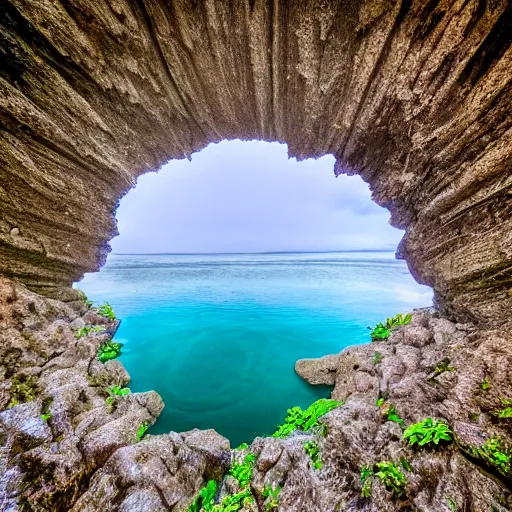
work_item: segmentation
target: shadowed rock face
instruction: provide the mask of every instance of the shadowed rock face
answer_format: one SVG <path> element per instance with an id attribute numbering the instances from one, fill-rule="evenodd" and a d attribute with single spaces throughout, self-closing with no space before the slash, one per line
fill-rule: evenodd
<path id="1" fill-rule="evenodd" d="M 302 159 L 332 153 L 336 158 L 335 172 L 359 173 L 372 187 L 374 200 L 391 211 L 393 225 L 407 230 L 399 251 L 418 281 L 434 287 L 438 307 L 459 320 L 496 320 L 510 308 L 512 283 L 512 174 L 509 167 L 512 150 L 511 24 L 512 11 L 505 0 L 489 2 L 350 0 L 320 2 L 243 0 L 198 2 L 151 0 L 2 0 L 0 12 L 0 123 L 0 272 L 46 295 L 71 299 L 70 283 L 102 265 L 109 249 L 108 242 L 116 233 L 114 215 L 119 199 L 133 186 L 138 175 L 158 168 L 169 159 L 186 157 L 211 142 L 230 138 L 276 140 L 288 143 L 290 154 Z"/>

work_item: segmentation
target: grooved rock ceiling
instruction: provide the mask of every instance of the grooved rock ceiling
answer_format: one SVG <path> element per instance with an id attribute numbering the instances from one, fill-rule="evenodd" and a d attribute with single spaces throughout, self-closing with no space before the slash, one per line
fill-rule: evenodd
<path id="1" fill-rule="evenodd" d="M 370 184 L 375 202 L 391 210 L 393 226 L 407 230 L 399 250 L 418 281 L 434 287 L 439 308 L 459 320 L 495 321 L 509 311 L 512 300 L 512 86 L 512 10 L 508 1 L 401 0 L 280 1 L 276 0 L 186 1 L 136 0 L 0 0 L 0 272 L 38 292 L 63 299 L 72 297 L 70 286 L 86 272 L 97 270 L 104 263 L 110 239 L 116 234 L 115 211 L 119 200 L 134 184 L 138 175 L 158 168 L 169 159 L 184 158 L 211 142 L 230 138 L 275 140 L 288 143 L 290 155 L 306 158 L 332 153 L 336 158 L 335 173 L 358 173 Z"/>

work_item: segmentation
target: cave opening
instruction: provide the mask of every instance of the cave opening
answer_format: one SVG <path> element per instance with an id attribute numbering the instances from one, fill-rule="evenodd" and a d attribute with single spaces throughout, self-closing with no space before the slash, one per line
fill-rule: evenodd
<path id="1" fill-rule="evenodd" d="M 369 342 L 368 325 L 374 325 L 387 317 L 431 304 L 431 290 L 414 282 L 405 262 L 395 259 L 395 249 L 403 233 L 389 225 L 389 212 L 372 202 L 369 188 L 359 176 L 333 176 L 334 157 L 302 160 L 289 159 L 286 144 L 233 140 L 207 146 L 188 160 L 172 160 L 155 173 L 142 175 L 136 187 L 123 198 L 117 212 L 119 236 L 111 242 L 113 250 L 100 272 L 87 275 L 78 285 L 96 303 L 110 302 L 122 322 L 114 340 L 124 344 L 120 359 L 131 377 L 131 391 L 140 392 L 154 389 L 161 395 L 166 405 L 151 433 L 214 428 L 235 445 L 272 432 L 290 406 L 305 407 L 320 397 L 328 397 L 332 388 L 307 384 L 293 371 L 296 360 L 340 352 L 346 346 Z"/>

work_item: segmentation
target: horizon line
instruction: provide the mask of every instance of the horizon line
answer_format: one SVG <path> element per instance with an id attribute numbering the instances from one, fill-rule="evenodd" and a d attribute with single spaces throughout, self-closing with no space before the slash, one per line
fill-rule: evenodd
<path id="1" fill-rule="evenodd" d="M 309 250 L 301 251 L 272 251 L 250 252 L 157 252 L 129 253 L 112 252 L 109 254 L 118 255 L 246 255 L 250 254 L 257 255 L 288 254 L 311 254 L 334 253 L 343 253 L 366 252 L 396 252 L 396 249 L 349 249 L 345 250 L 333 250 L 307 251 Z"/>

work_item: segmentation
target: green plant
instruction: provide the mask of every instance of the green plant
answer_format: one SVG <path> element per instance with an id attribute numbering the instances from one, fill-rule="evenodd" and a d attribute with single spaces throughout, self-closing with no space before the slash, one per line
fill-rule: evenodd
<path id="1" fill-rule="evenodd" d="M 452 498 L 448 497 L 447 496 L 446 500 L 449 508 L 451 512 L 457 512 L 457 508 L 456 504 Z"/>
<path id="2" fill-rule="evenodd" d="M 286 437 L 294 431 L 297 430 L 308 431 L 320 427 L 318 420 L 319 418 L 342 404 L 342 402 L 330 399 L 320 399 L 312 404 L 305 410 L 303 410 L 299 407 L 294 407 L 287 410 L 287 416 L 284 423 L 272 434 L 273 437 L 282 438 Z"/>
<path id="3" fill-rule="evenodd" d="M 492 385 L 490 379 L 487 377 L 486 376 L 480 384 L 480 388 L 485 391 L 486 391 L 493 386 Z"/>
<path id="4" fill-rule="evenodd" d="M 112 395 L 121 396 L 125 396 L 131 393 L 131 391 L 129 388 L 116 385 L 115 386 L 109 387 L 107 390 L 108 393 Z"/>
<path id="5" fill-rule="evenodd" d="M 375 365 L 379 364 L 381 361 L 383 357 L 381 353 L 377 352 L 375 352 L 373 356 L 372 363 Z"/>
<path id="6" fill-rule="evenodd" d="M 385 402 L 385 401 L 384 397 L 379 397 L 376 402 L 376 406 L 379 407 L 381 407 Z"/>
<path id="7" fill-rule="evenodd" d="M 308 441 L 303 443 L 304 448 L 306 453 L 310 458 L 314 468 L 319 470 L 323 467 L 323 463 L 321 459 L 321 455 L 320 454 L 318 445 L 316 441 Z"/>
<path id="8" fill-rule="evenodd" d="M 492 414 L 500 418 L 506 419 L 507 418 L 512 418 L 512 399 L 501 399 L 501 402 L 504 407 L 500 409 L 498 409 L 491 411 Z"/>
<path id="9" fill-rule="evenodd" d="M 399 313 L 393 317 L 386 319 L 386 323 L 379 322 L 374 328 L 369 327 L 371 330 L 370 336 L 373 341 L 387 339 L 391 333 L 391 329 L 396 326 L 409 324 L 412 319 L 412 314 L 403 314 Z"/>
<path id="10" fill-rule="evenodd" d="M 505 446 L 505 444 L 501 438 L 497 436 L 492 436 L 483 445 L 477 448 L 470 448 L 469 450 L 470 454 L 477 458 L 484 460 L 490 465 L 494 467 L 503 475 L 507 477 L 511 476 L 512 453 L 510 449 Z"/>
<path id="11" fill-rule="evenodd" d="M 150 424 L 149 421 L 143 421 L 139 427 L 136 435 L 137 441 L 137 442 L 141 441 L 144 436 L 149 428 Z"/>
<path id="12" fill-rule="evenodd" d="M 388 461 L 376 463 L 377 471 L 374 475 L 379 478 L 387 489 L 391 491 L 397 496 L 401 496 L 404 492 L 407 481 L 405 474 L 392 462 Z"/>
<path id="13" fill-rule="evenodd" d="M 278 508 L 279 502 L 278 496 L 281 489 L 280 486 L 273 487 L 267 484 L 263 490 L 262 495 L 266 499 L 265 507 L 265 511 L 270 511 Z"/>
<path id="14" fill-rule="evenodd" d="M 40 416 L 43 421 L 48 421 L 51 417 L 52 416 L 50 411 L 49 410 L 50 405 L 53 403 L 54 399 L 52 396 L 48 396 L 43 399 L 42 404 L 41 412 L 41 416 Z"/>
<path id="15" fill-rule="evenodd" d="M 409 426 L 404 432 L 403 437 L 404 440 L 408 440 L 410 445 L 426 446 L 434 444 L 438 445 L 440 441 L 451 442 L 452 440 L 452 432 L 446 423 L 442 421 L 435 421 L 429 417 L 419 422 Z"/>
<path id="16" fill-rule="evenodd" d="M 98 350 L 98 359 L 103 363 L 109 360 L 117 358 L 121 354 L 121 350 L 122 344 L 118 343 L 117 343 L 110 340 L 103 342 L 100 346 Z"/>
<path id="17" fill-rule="evenodd" d="M 404 426 L 404 422 L 403 420 L 398 413 L 394 404 L 390 404 L 387 416 L 388 421 L 391 421 L 397 423 L 401 426 L 403 427 Z"/>
<path id="18" fill-rule="evenodd" d="M 10 398 L 7 408 L 11 408 L 19 404 L 28 402 L 34 400 L 38 391 L 37 380 L 34 376 L 21 374 L 17 374 L 11 379 Z"/>
<path id="19" fill-rule="evenodd" d="M 74 331 L 76 340 L 77 339 L 78 340 L 82 337 L 91 333 L 97 332 L 101 332 L 105 330 L 104 326 L 85 326 L 77 330 L 76 328 Z"/>
<path id="20" fill-rule="evenodd" d="M 99 314 L 106 317 L 110 319 L 111 321 L 116 320 L 116 316 L 111 305 L 107 302 L 106 303 L 97 307 L 96 309 Z"/>
<path id="21" fill-rule="evenodd" d="M 362 485 L 361 496 L 367 498 L 371 496 L 372 485 L 373 481 L 373 468 L 370 466 L 363 466 L 361 469 L 361 481 Z"/>
<path id="22" fill-rule="evenodd" d="M 189 507 L 186 512 L 198 512 L 202 511 L 209 512 L 214 510 L 214 502 L 215 496 L 217 492 L 217 482 L 213 480 L 209 480 L 205 486 L 201 488 L 193 503 Z"/>
<path id="23" fill-rule="evenodd" d="M 187 510 L 187 512 L 236 512 L 247 506 L 254 501 L 251 491 L 250 486 L 252 471 L 256 458 L 254 454 L 248 453 L 241 462 L 235 460 L 228 473 L 238 481 L 240 491 L 236 493 L 225 496 L 220 503 L 215 504 L 215 500 L 217 493 L 217 483 L 211 479 L 200 491 L 193 502 Z M 241 449 L 244 450 L 249 447 L 244 443 Z M 239 451 L 240 447 L 233 450 L 235 453 Z M 277 491 L 275 494 L 277 499 Z"/>
<path id="24" fill-rule="evenodd" d="M 445 358 L 439 362 L 435 367 L 433 371 L 433 374 L 428 378 L 428 382 L 432 383 L 434 382 L 436 377 L 437 377 L 443 373 L 447 372 L 451 372 L 455 371 L 455 369 L 451 364 L 450 359 L 446 358 Z"/>
<path id="25" fill-rule="evenodd" d="M 116 385 L 111 387 L 107 388 L 109 395 L 106 399 L 106 404 L 110 407 L 109 412 L 111 413 L 115 410 L 116 406 L 116 401 L 118 396 L 122 397 L 132 392 L 129 388 Z"/>
<path id="26" fill-rule="evenodd" d="M 388 338 L 390 334 L 390 329 L 387 328 L 384 324 L 380 323 L 378 323 L 374 328 L 368 327 L 371 331 L 370 336 L 372 341 L 383 340 Z"/>

